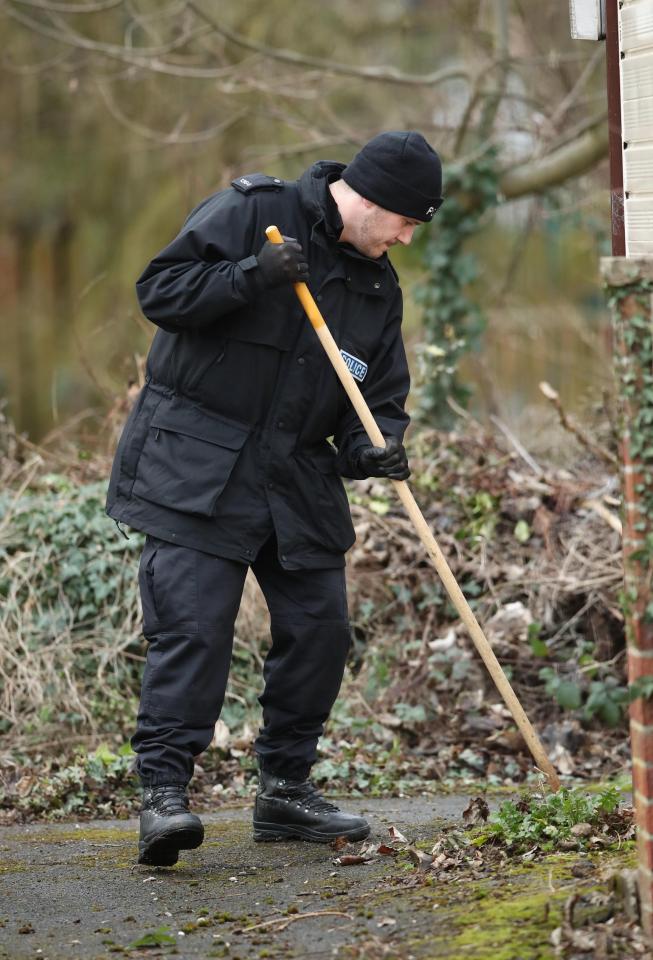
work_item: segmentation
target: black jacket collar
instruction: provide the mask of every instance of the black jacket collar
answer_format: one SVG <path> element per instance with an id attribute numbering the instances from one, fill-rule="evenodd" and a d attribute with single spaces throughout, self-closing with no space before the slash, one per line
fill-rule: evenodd
<path id="1" fill-rule="evenodd" d="M 317 161 L 299 177 L 298 186 L 302 204 L 312 221 L 312 239 L 327 244 L 337 243 L 343 228 L 343 224 L 337 206 L 329 190 L 329 183 L 339 178 L 346 165 L 335 161 Z M 349 244 L 339 244 L 339 251 L 385 271 L 388 262 L 387 253 L 376 259 L 366 257 Z"/>

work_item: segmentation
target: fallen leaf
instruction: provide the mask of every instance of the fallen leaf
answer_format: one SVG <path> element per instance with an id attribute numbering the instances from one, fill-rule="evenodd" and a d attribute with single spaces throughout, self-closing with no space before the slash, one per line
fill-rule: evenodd
<path id="1" fill-rule="evenodd" d="M 14 791 L 19 797 L 23 798 L 27 796 L 37 781 L 37 777 L 32 775 L 24 775 L 15 783 Z"/>
<path id="2" fill-rule="evenodd" d="M 335 858 L 332 862 L 338 866 L 346 866 L 364 864 L 370 859 L 360 855 L 344 855 L 341 857 Z"/>
<path id="3" fill-rule="evenodd" d="M 408 843 L 406 838 L 394 825 L 389 828 L 389 833 L 391 838 L 396 841 L 402 843 Z"/>
<path id="4" fill-rule="evenodd" d="M 339 851 L 348 845 L 347 839 L 343 836 L 339 836 L 332 840 L 329 845 L 337 852 Z"/>
<path id="5" fill-rule="evenodd" d="M 456 642 L 456 634 L 453 628 L 446 632 L 444 637 L 435 639 L 427 642 L 427 645 L 431 651 L 440 651 L 450 649 Z"/>
<path id="6" fill-rule="evenodd" d="M 586 837 L 591 835 L 593 831 L 593 827 L 589 823 L 581 822 L 571 827 L 571 834 L 578 837 Z"/>
<path id="7" fill-rule="evenodd" d="M 576 768 L 573 757 L 569 751 L 559 743 L 549 753 L 551 761 L 559 773 L 565 776 L 573 774 Z"/>
<path id="8" fill-rule="evenodd" d="M 397 849 L 384 843 L 380 843 L 376 849 L 376 852 L 382 855 L 387 856 L 395 856 L 397 853 Z"/>
<path id="9" fill-rule="evenodd" d="M 247 721 L 243 726 L 240 735 L 233 740 L 233 747 L 241 750 L 247 752 L 255 735 L 254 729 Z M 243 775 L 243 783 L 244 781 L 244 773 Z"/>
<path id="10" fill-rule="evenodd" d="M 397 921 L 394 919 L 389 917 L 385 917 L 377 922 L 377 927 L 381 928 L 382 927 L 387 927 L 396 925 Z"/>
<path id="11" fill-rule="evenodd" d="M 433 857 L 415 847 L 412 846 L 407 848 L 410 860 L 421 869 L 426 869 L 433 863 Z"/>
<path id="12" fill-rule="evenodd" d="M 215 725 L 213 738 L 211 744 L 211 746 L 225 751 L 228 747 L 231 739 L 231 733 L 229 727 L 222 719 L 218 719 Z"/>
<path id="13" fill-rule="evenodd" d="M 368 858 L 375 856 L 378 852 L 378 846 L 373 842 L 364 842 L 358 851 L 358 855 Z"/>
<path id="14" fill-rule="evenodd" d="M 471 825 L 487 821 L 489 814 L 489 807 L 484 797 L 478 796 L 471 799 L 462 814 L 463 820 L 466 824 Z"/>
<path id="15" fill-rule="evenodd" d="M 386 713 L 378 715 L 378 720 L 383 726 L 391 728 L 396 728 L 402 726 L 402 720 L 394 715 Z"/>

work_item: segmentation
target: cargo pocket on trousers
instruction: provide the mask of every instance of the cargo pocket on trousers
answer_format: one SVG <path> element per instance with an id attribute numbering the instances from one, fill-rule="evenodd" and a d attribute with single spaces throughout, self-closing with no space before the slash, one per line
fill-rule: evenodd
<path id="1" fill-rule="evenodd" d="M 157 543 L 153 538 L 147 536 L 140 560 L 138 574 L 139 588 L 143 621 L 142 625 L 143 633 L 146 639 L 155 631 L 158 620 L 158 614 L 153 589 L 153 563 L 158 548 Z"/>
<path id="2" fill-rule="evenodd" d="M 218 499 L 226 484 L 250 431 L 248 426 L 208 412 L 181 397 L 170 397 L 161 401 L 151 421 L 149 431 L 138 464 L 133 494 L 142 499 L 179 511 L 204 516 L 213 516 Z"/>

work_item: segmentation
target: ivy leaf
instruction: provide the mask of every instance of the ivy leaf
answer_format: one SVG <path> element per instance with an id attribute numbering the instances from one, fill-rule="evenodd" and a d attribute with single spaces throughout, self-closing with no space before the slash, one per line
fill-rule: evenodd
<path id="1" fill-rule="evenodd" d="M 618 703 L 610 698 L 606 698 L 605 702 L 599 708 L 598 713 L 600 718 L 607 726 L 612 728 L 618 726 L 622 717 L 622 710 Z"/>
<path id="2" fill-rule="evenodd" d="M 538 636 L 534 635 L 528 639 L 529 644 L 534 655 L 540 657 L 545 657 L 549 655 L 549 650 L 546 643 Z"/>
<path id="3" fill-rule="evenodd" d="M 632 702 L 640 697 L 650 699 L 653 695 L 653 675 L 648 675 L 636 679 L 628 688 L 628 701 Z"/>
<path id="4" fill-rule="evenodd" d="M 555 694 L 557 701 L 562 708 L 568 710 L 578 709 L 581 705 L 581 692 L 579 686 L 572 681 L 562 680 L 557 686 Z"/>

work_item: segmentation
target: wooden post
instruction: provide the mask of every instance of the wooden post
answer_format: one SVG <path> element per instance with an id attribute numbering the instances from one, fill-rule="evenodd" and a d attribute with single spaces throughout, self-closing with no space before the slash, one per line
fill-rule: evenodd
<path id="1" fill-rule="evenodd" d="M 624 591 L 624 611 L 626 627 L 629 684 L 642 684 L 649 682 L 653 690 L 653 267 L 653 257 L 602 258 L 601 269 L 607 288 L 613 319 L 615 375 L 620 416 L 620 451 L 622 468 Z M 642 924 L 649 937 L 653 935 L 653 697 L 640 696 L 630 705 L 630 725 L 634 806 L 637 828 L 638 876 Z"/>
<path id="2" fill-rule="evenodd" d="M 619 25 L 618 21 L 619 7 L 618 0 L 606 0 L 605 8 L 606 24 L 606 73 L 609 138 L 609 158 L 611 207 L 612 257 L 625 256 L 624 203 L 623 168 L 623 145 L 621 101 Z"/>

